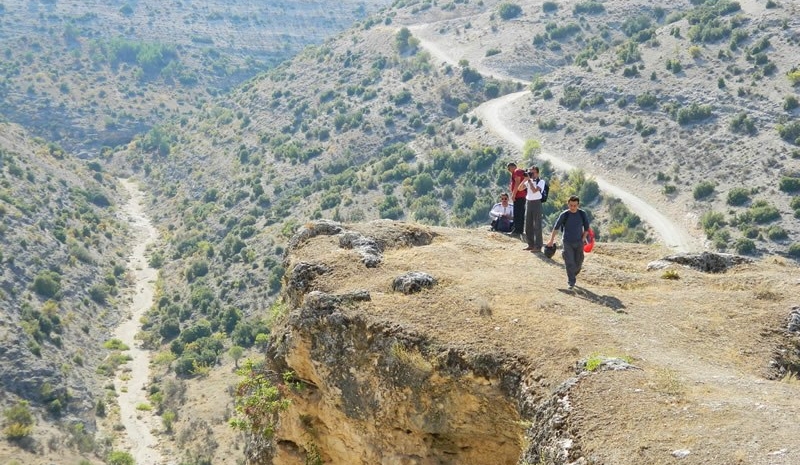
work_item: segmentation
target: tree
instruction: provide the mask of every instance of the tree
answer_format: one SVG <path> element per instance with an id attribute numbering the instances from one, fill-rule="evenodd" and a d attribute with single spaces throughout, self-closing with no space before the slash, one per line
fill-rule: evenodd
<path id="1" fill-rule="evenodd" d="M 540 154 L 542 150 L 541 143 L 534 139 L 526 140 L 523 149 L 523 158 L 526 163 L 532 163 L 535 158 Z"/>
<path id="2" fill-rule="evenodd" d="M 235 363 L 235 368 L 239 369 L 238 368 L 238 360 L 242 357 L 244 350 L 241 346 L 235 345 L 231 347 L 230 347 L 228 351 L 228 353 Z"/>
<path id="3" fill-rule="evenodd" d="M 414 191 L 417 196 L 422 196 L 430 192 L 434 187 L 434 182 L 430 174 L 426 173 L 422 173 L 415 178 L 413 182 Z"/>

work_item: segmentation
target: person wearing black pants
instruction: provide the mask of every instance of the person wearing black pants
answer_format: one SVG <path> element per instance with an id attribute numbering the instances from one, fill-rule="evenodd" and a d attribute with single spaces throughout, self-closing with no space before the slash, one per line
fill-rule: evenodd
<path id="1" fill-rule="evenodd" d="M 579 198 L 576 196 L 571 196 L 568 201 L 568 209 L 562 212 L 559 216 L 555 224 L 549 241 L 546 247 L 552 247 L 557 231 L 561 230 L 563 232 L 562 239 L 562 257 L 564 260 L 566 272 L 568 280 L 568 287 L 571 291 L 576 283 L 576 277 L 580 273 L 584 259 L 584 251 L 583 246 L 587 240 L 587 236 L 590 226 L 586 213 L 579 208 Z"/>
<path id="2" fill-rule="evenodd" d="M 508 235 L 518 238 L 522 237 L 525 219 L 526 191 L 523 186 L 523 182 L 525 178 L 525 172 L 517 167 L 515 163 L 512 162 L 507 164 L 507 169 L 511 175 L 510 192 L 513 197 L 514 219 L 514 230 Z"/>
<path id="3" fill-rule="evenodd" d="M 536 166 L 531 166 L 528 177 L 525 178 L 524 184 L 527 190 L 526 199 L 525 233 L 527 242 L 527 246 L 524 250 L 539 254 L 542 250 L 543 243 L 542 230 L 542 193 L 545 187 L 545 182 L 539 178 L 539 168 Z"/>

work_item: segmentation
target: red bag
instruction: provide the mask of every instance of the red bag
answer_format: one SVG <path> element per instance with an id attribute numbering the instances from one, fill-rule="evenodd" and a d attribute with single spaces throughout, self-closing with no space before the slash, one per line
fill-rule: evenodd
<path id="1" fill-rule="evenodd" d="M 594 233 L 592 228 L 589 228 L 587 235 L 587 241 L 584 245 L 583 248 L 585 253 L 588 253 L 592 251 L 595 242 L 595 238 Z"/>

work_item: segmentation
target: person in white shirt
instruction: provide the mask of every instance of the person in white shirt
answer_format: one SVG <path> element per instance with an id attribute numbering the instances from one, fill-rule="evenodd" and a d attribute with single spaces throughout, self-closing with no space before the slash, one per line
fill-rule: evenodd
<path id="1" fill-rule="evenodd" d="M 523 185 L 527 189 L 526 200 L 525 231 L 527 246 L 524 250 L 539 254 L 542 250 L 543 245 L 543 236 L 542 196 L 542 192 L 545 187 L 545 181 L 539 178 L 539 168 L 536 166 L 532 166 L 526 176 Z"/>
<path id="2" fill-rule="evenodd" d="M 500 197 L 500 202 L 495 204 L 490 211 L 489 214 L 491 218 L 491 227 L 492 231 L 509 232 L 513 230 L 513 205 L 509 204 L 509 196 L 503 192 Z"/>

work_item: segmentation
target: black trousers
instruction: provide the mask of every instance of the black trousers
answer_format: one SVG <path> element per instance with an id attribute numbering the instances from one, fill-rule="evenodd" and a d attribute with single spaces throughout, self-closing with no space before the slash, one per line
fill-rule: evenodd
<path id="1" fill-rule="evenodd" d="M 525 211 L 526 201 L 525 196 L 521 198 L 515 198 L 513 204 L 514 228 L 513 232 L 516 234 L 523 234 L 525 221 Z"/>

